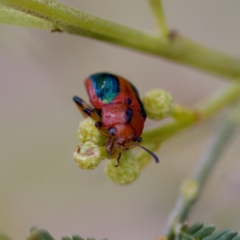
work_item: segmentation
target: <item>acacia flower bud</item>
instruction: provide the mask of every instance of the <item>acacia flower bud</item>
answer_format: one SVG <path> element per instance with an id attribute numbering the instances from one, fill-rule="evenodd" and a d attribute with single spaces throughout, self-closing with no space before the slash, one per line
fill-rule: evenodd
<path id="1" fill-rule="evenodd" d="M 154 89 L 148 92 L 147 92 L 143 98 L 143 103 L 147 114 L 149 118 L 156 120 L 160 120 L 165 118 L 171 116 L 173 111 L 173 100 L 171 95 L 167 92 L 161 89 Z"/>
<path id="2" fill-rule="evenodd" d="M 108 178 L 114 182 L 115 182 L 122 185 L 128 184 L 132 182 L 137 179 L 140 173 L 141 169 L 141 165 L 138 160 L 133 154 L 128 152 L 124 152 L 121 157 L 120 164 L 118 167 L 115 167 L 117 163 L 116 164 L 116 159 L 110 159 L 105 166 L 105 173 Z"/>
<path id="3" fill-rule="evenodd" d="M 99 132 L 97 128 L 95 126 L 95 122 L 92 118 L 88 117 L 87 118 L 80 122 L 79 127 L 77 132 L 78 140 L 82 143 L 86 143 L 84 142 L 90 141 L 98 145 L 99 146 L 103 146 L 105 145 L 107 140 L 105 136 Z"/>
<path id="4" fill-rule="evenodd" d="M 107 158 L 107 154 L 105 148 L 106 147 L 100 147 L 92 142 L 86 142 L 81 148 L 80 150 L 79 146 L 76 151 L 73 156 L 73 157 L 75 161 L 81 169 L 90 170 L 96 168 L 100 163 L 100 162 L 106 158 Z"/>
<path id="5" fill-rule="evenodd" d="M 181 187 L 181 191 L 185 199 L 188 199 L 186 200 L 190 201 L 195 199 L 197 195 L 199 190 L 199 186 L 196 180 L 192 179 L 188 179 L 184 181 Z"/>

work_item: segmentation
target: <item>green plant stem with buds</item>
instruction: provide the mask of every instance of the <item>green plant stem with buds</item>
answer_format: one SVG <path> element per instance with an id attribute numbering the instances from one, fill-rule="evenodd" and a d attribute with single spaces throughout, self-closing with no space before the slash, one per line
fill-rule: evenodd
<path id="1" fill-rule="evenodd" d="M 152 129 L 154 130 L 145 131 L 142 136 L 143 138 L 143 143 L 148 143 L 149 141 L 153 142 L 155 141 L 162 142 L 184 130 L 189 127 L 206 119 L 212 116 L 218 112 L 232 102 L 240 97 L 240 84 L 236 82 L 227 89 L 215 96 L 194 110 L 189 110 L 189 114 L 187 114 L 180 120 L 165 124 L 166 125 Z"/>
<path id="2" fill-rule="evenodd" d="M 60 31 L 97 39 L 132 49 L 162 57 L 184 64 L 209 72 L 225 77 L 233 78 L 240 76 L 240 59 L 229 56 L 207 48 L 186 38 L 176 33 L 171 33 L 168 38 L 138 30 L 100 18 L 51 0 L 0 0 L 0 4 L 5 6 L 52 23 L 56 27 L 48 29 L 54 31 Z M 39 28 L 39 23 L 35 26 Z"/>
<path id="3" fill-rule="evenodd" d="M 187 219 L 189 212 L 193 205 L 197 200 L 204 187 L 206 182 L 218 160 L 220 160 L 221 155 L 229 142 L 240 122 L 240 114 L 239 110 L 240 106 L 240 102 L 239 102 L 233 106 L 230 113 L 226 118 L 224 123 L 212 141 L 212 144 L 203 156 L 198 165 L 196 169 L 190 178 L 184 181 L 179 198 L 173 211 L 170 218 L 169 225 L 167 228 L 166 232 L 168 236 L 168 239 L 170 239 L 175 227 L 180 223 L 184 223 Z"/>

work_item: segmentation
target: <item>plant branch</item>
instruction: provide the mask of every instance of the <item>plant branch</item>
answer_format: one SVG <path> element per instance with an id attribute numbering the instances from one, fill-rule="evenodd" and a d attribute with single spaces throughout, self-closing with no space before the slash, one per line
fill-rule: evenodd
<path id="1" fill-rule="evenodd" d="M 161 0 L 148 0 L 152 11 L 156 21 L 158 28 L 160 34 L 164 37 L 168 37 L 169 33 L 167 25 L 163 8 Z"/>
<path id="2" fill-rule="evenodd" d="M 56 2 L 52 0 L 0 0 L 0 4 L 42 19 L 50 22 L 58 27 L 61 31 L 69 33 L 97 39 L 146 53 L 151 54 L 165 58 L 218 75 L 232 78 L 240 76 L 240 59 L 235 58 L 204 47 L 178 34 L 170 34 L 171 38 L 159 37 L 158 35 L 154 35 L 116 23 L 103 19 L 81 11 Z"/>
<path id="3" fill-rule="evenodd" d="M 240 83 L 233 83 L 229 88 L 218 94 L 213 97 L 200 106 L 195 110 L 191 112 L 180 120 L 165 124 L 165 125 L 151 130 L 145 131 L 142 136 L 144 144 L 145 143 L 157 141 L 155 142 L 162 142 L 184 130 L 191 126 L 204 120 L 212 116 L 232 102 L 240 97 Z"/>
<path id="4" fill-rule="evenodd" d="M 180 223 L 184 223 L 187 219 L 189 212 L 194 204 L 198 199 L 202 191 L 205 184 L 218 160 L 219 160 L 224 150 L 229 142 L 240 122 L 240 105 L 239 103 L 233 106 L 229 115 L 225 120 L 225 121 L 220 129 L 212 140 L 210 147 L 202 157 L 199 164 L 194 172 L 191 177 L 183 182 L 180 194 L 175 207 L 171 215 L 170 219 L 170 223 L 166 231 L 169 237 L 171 236 L 172 232 L 176 226 Z"/>
<path id="5" fill-rule="evenodd" d="M 29 15 L 13 9 L 11 8 L 6 7 L 2 5 L 0 5 L 0 23 L 5 24 L 9 24 L 21 26 L 37 28 L 45 30 L 55 31 L 56 30 L 56 26 L 52 23 L 36 17 Z"/>

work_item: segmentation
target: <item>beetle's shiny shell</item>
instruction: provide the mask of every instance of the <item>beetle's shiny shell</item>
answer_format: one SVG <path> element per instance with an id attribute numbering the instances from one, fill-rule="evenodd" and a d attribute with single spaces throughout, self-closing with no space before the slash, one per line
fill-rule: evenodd
<path id="1" fill-rule="evenodd" d="M 108 129 L 117 124 L 125 124 L 126 126 L 126 131 L 129 131 L 129 135 L 133 136 L 132 135 L 132 131 L 126 125 L 130 125 L 134 130 L 134 134 L 138 137 L 140 137 L 142 133 L 146 117 L 146 113 L 142 103 L 139 97 L 139 94 L 137 90 L 130 82 L 119 76 L 108 73 L 98 73 L 89 76 L 85 81 L 85 85 L 88 93 L 91 104 L 97 109 L 101 112 L 101 120 L 104 127 Z M 128 132 L 124 135 L 127 136 Z"/>
<path id="2" fill-rule="evenodd" d="M 126 103 L 130 98 L 132 102 L 131 105 L 135 108 L 142 114 L 143 118 L 146 118 L 146 113 L 142 103 L 139 97 L 139 94 L 136 88 L 130 82 L 123 78 L 119 76 L 108 73 L 99 73 L 88 76 L 90 77 L 85 80 L 85 85 L 91 102 L 94 107 L 98 109 L 101 109 L 103 105 L 111 103 L 119 103 L 123 102 Z"/>

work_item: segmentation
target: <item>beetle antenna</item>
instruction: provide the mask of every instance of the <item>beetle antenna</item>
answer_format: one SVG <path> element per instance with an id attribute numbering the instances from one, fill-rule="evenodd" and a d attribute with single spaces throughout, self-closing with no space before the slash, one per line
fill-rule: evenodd
<path id="1" fill-rule="evenodd" d="M 156 155 L 148 149 L 140 145 L 137 145 L 140 147 L 150 154 L 154 159 L 156 163 L 159 163 L 160 162 L 158 157 L 156 156 L 158 155 Z"/>

